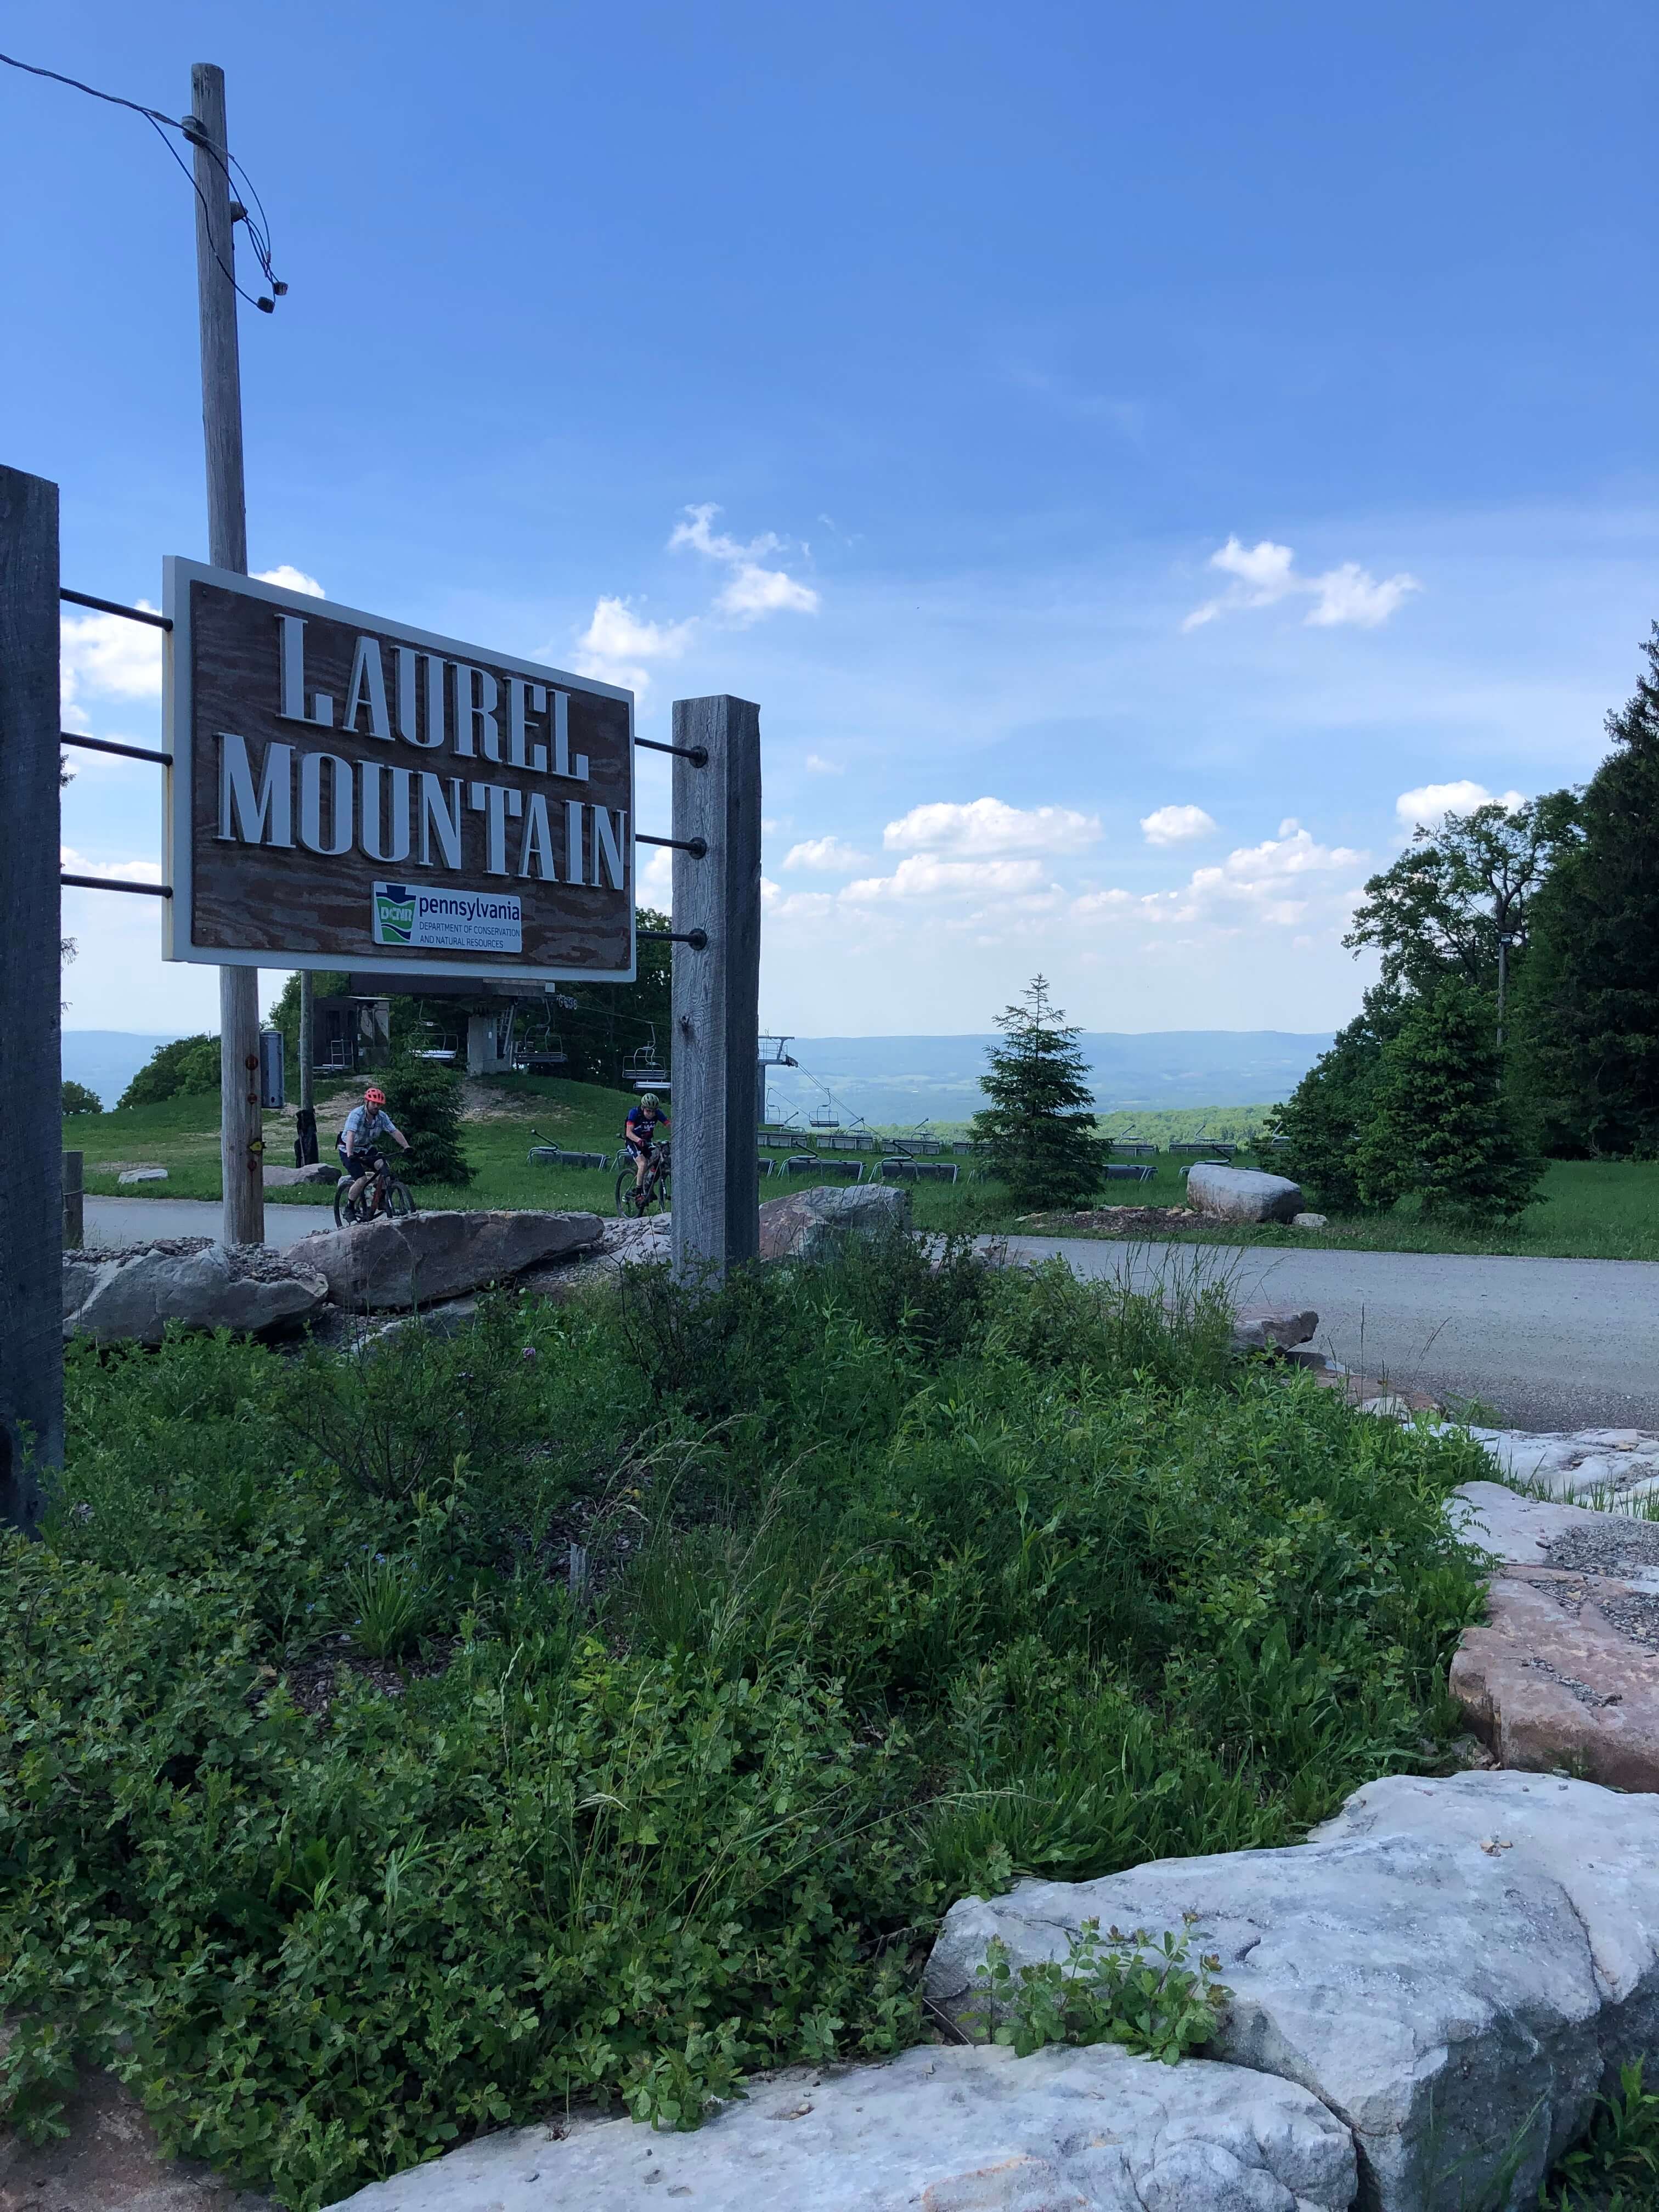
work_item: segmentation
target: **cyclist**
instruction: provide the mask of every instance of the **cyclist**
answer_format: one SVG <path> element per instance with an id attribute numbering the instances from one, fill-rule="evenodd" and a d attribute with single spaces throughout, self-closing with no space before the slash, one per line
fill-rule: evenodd
<path id="1" fill-rule="evenodd" d="M 354 1109 L 347 1117 L 336 1144 L 344 1175 L 351 1180 L 347 1195 L 349 1204 L 356 1205 L 370 1176 L 380 1164 L 379 1141 L 389 1135 L 405 1153 L 410 1150 L 410 1144 L 386 1112 L 386 1097 L 383 1089 L 371 1085 L 365 1091 L 363 1103 Z"/>
<path id="2" fill-rule="evenodd" d="M 656 1133 L 659 1127 L 665 1130 L 669 1126 L 657 1094 L 648 1091 L 629 1110 L 623 1131 L 626 1150 L 634 1164 L 635 1178 L 635 1193 L 636 1206 L 643 1201 Z"/>

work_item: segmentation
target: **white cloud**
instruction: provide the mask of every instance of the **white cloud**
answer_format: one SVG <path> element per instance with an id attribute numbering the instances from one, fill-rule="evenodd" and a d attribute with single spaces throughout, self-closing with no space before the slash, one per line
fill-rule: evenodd
<path id="1" fill-rule="evenodd" d="M 1024 811 L 988 796 L 967 803 L 939 802 L 923 804 L 885 827 L 883 843 L 887 850 L 980 855 L 1028 853 L 1054 854 L 1073 853 L 1100 838 L 1100 819 L 1068 808 L 1046 806 Z"/>
<path id="2" fill-rule="evenodd" d="M 575 672 L 639 692 L 648 687 L 651 678 L 642 662 L 678 658 L 684 652 L 697 627 L 695 617 L 676 623 L 659 623 L 635 614 L 629 599 L 603 595 L 597 601 L 589 625 L 575 643 Z"/>
<path id="3" fill-rule="evenodd" d="M 85 720 L 78 704 L 84 692 L 129 699 L 160 698 L 161 689 L 161 631 L 119 616 L 94 612 L 83 617 L 65 617 L 61 623 L 61 692 L 64 707 L 76 709 L 78 720 Z M 137 605 L 148 612 L 160 611 L 141 599 Z"/>
<path id="4" fill-rule="evenodd" d="M 1213 834 L 1218 825 L 1208 813 L 1196 805 L 1170 805 L 1157 809 L 1139 821 L 1146 842 L 1156 846 L 1168 846 Z"/>
<path id="5" fill-rule="evenodd" d="M 1311 595 L 1315 602 L 1304 618 L 1306 626 L 1354 625 L 1372 629 L 1383 623 L 1409 593 L 1422 589 L 1419 580 L 1406 572 L 1380 580 L 1352 562 L 1311 577 L 1297 573 L 1292 549 L 1266 539 L 1248 549 L 1236 536 L 1210 557 L 1210 565 L 1234 579 L 1226 590 L 1187 615 L 1182 629 L 1189 631 L 1226 612 L 1271 606 L 1292 595 Z"/>
<path id="6" fill-rule="evenodd" d="M 714 602 L 715 610 L 746 624 L 770 614 L 783 611 L 816 613 L 821 602 L 817 592 L 797 581 L 782 570 L 769 570 L 753 562 L 741 562 L 728 583 L 719 592 Z"/>
<path id="7" fill-rule="evenodd" d="M 94 861 L 68 845 L 60 846 L 60 866 L 66 872 L 103 876 L 123 880 L 157 884 L 163 880 L 159 863 L 147 860 L 117 861 L 102 860 Z"/>
<path id="8" fill-rule="evenodd" d="M 843 872 L 865 864 L 867 856 L 832 835 L 794 844 L 787 854 L 781 866 L 787 870 L 805 870 L 817 872 Z"/>
<path id="9" fill-rule="evenodd" d="M 721 510 L 715 503 L 707 502 L 686 507 L 688 520 L 675 526 L 668 542 L 669 550 L 690 550 L 730 568 L 732 574 L 715 598 L 714 610 L 744 627 L 770 614 L 787 611 L 816 613 L 821 603 L 818 592 L 791 577 L 783 568 L 764 567 L 762 556 L 784 550 L 784 541 L 770 532 L 744 543 L 713 528 L 714 519 Z"/>
<path id="10" fill-rule="evenodd" d="M 322 599 L 327 596 L 320 582 L 290 564 L 281 564 L 268 571 L 255 572 L 255 580 Z"/>
<path id="11" fill-rule="evenodd" d="M 840 775 L 844 773 L 845 766 L 843 763 L 830 760 L 815 752 L 809 752 L 805 757 L 804 766 L 808 772 L 816 775 Z"/>
<path id="12" fill-rule="evenodd" d="M 1466 779 L 1445 783 L 1425 785 L 1399 794 L 1395 809 L 1402 828 L 1408 832 L 1419 824 L 1435 830 L 1449 812 L 1464 815 L 1495 801 L 1510 811 L 1524 803 L 1524 794 L 1512 790 L 1497 795 L 1474 781 Z"/>
<path id="13" fill-rule="evenodd" d="M 1343 926 L 1358 892 L 1346 884 L 1331 884 L 1332 877 L 1352 877 L 1365 866 L 1368 855 L 1353 848 L 1322 846 L 1293 817 L 1281 823 L 1277 836 L 1254 847 L 1237 848 L 1220 864 L 1195 870 L 1185 887 L 1138 896 L 1115 889 L 1087 893 L 1073 902 L 1071 911 L 1078 920 L 1121 920 L 1156 927 L 1170 925 L 1231 933 L 1249 924 L 1295 928 L 1310 921 Z"/>
<path id="14" fill-rule="evenodd" d="M 892 876 L 859 879 L 846 887 L 841 896 L 850 902 L 861 903 L 889 899 L 909 900 L 983 896 L 988 893 L 1012 895 L 1040 891 L 1048 889 L 1048 869 L 1040 859 L 947 860 L 931 854 L 912 854 L 900 861 Z"/>

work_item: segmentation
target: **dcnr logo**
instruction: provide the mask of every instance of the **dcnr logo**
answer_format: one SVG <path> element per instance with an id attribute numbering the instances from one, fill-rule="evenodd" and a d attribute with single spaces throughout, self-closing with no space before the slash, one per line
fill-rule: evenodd
<path id="1" fill-rule="evenodd" d="M 412 937 L 416 911 L 416 896 L 411 893 L 400 896 L 377 891 L 375 898 L 378 930 L 383 942 L 410 943 Z"/>

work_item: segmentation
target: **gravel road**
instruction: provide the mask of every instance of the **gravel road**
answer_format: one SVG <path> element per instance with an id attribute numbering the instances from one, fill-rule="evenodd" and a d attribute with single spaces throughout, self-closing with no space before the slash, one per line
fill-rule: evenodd
<path id="1" fill-rule="evenodd" d="M 1600 1424 L 1659 1431 L 1659 1262 L 1120 1243 L 1107 1240 L 1011 1238 L 1009 1250 L 1031 1258 L 1059 1254 L 1083 1277 L 1132 1269 L 1140 1281 L 1176 1268 L 1224 1273 L 1237 1302 L 1315 1306 L 1322 1316 L 1317 1343 L 1346 1365 L 1389 1376 L 1408 1388 L 1476 1397 L 1493 1407 L 1499 1425 L 1533 1431 L 1569 1431 Z M 222 1217 L 217 1205 L 185 1200 L 87 1198 L 85 1213 L 88 1243 L 121 1244 L 158 1236 L 218 1235 Z M 273 1204 L 266 1207 L 266 1239 L 280 1247 L 332 1222 L 326 1207 Z"/>

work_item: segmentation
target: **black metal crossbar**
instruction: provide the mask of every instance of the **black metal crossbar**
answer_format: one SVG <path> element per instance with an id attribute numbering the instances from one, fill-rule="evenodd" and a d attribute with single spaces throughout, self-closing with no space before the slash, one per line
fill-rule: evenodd
<path id="1" fill-rule="evenodd" d="M 58 596 L 63 600 L 168 631 L 173 628 L 172 618 L 146 610 L 137 609 L 61 586 Z"/>
<path id="2" fill-rule="evenodd" d="M 103 878 L 77 874 L 62 873 L 59 879 L 61 886 L 102 890 L 168 898 L 174 896 L 171 886 L 124 880 Z"/>
<path id="3" fill-rule="evenodd" d="M 171 756 L 161 751 L 67 732 L 60 732 L 60 743 L 67 746 L 132 758 L 153 763 L 171 766 Z"/>
<path id="4" fill-rule="evenodd" d="M 686 841 L 635 832 L 635 842 L 658 847 L 685 851 L 693 857 L 700 859 L 707 855 L 708 848 L 706 841 L 698 836 Z"/>
<path id="5" fill-rule="evenodd" d="M 643 930 L 635 932 L 638 939 L 675 943 L 684 943 L 699 951 L 706 949 L 708 942 L 708 933 L 701 928 L 695 928 L 688 933 Z"/>
<path id="6" fill-rule="evenodd" d="M 700 745 L 689 748 L 682 748 L 668 743 L 646 739 L 636 737 L 634 741 L 636 747 L 654 750 L 688 759 L 694 766 L 702 767 L 707 765 L 709 757 L 707 748 Z"/>

